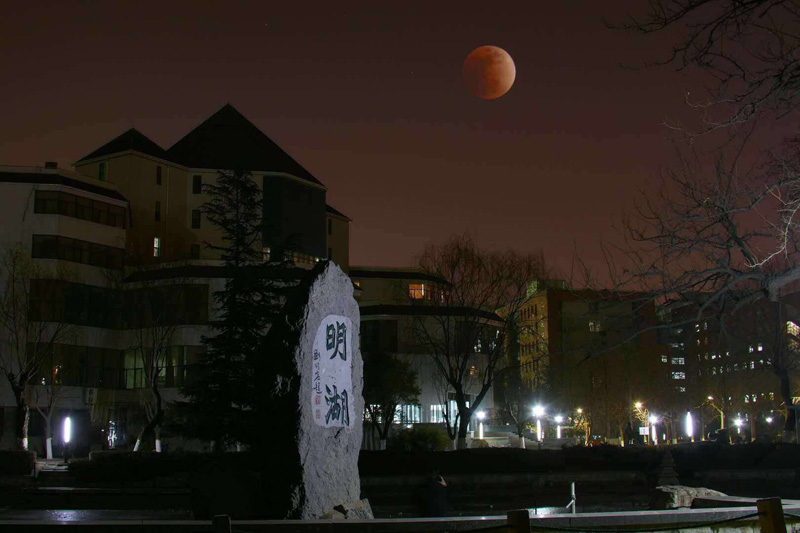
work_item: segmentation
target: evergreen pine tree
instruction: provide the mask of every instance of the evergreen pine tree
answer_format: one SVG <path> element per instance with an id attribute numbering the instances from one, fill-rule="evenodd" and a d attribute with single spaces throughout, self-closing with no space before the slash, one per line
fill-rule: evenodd
<path id="1" fill-rule="evenodd" d="M 270 280 L 269 269 L 264 262 L 262 248 L 262 194 L 248 171 L 219 171 L 216 183 L 203 186 L 210 199 L 201 209 L 206 218 L 222 232 L 222 244 L 205 243 L 207 247 L 220 253 L 225 270 L 225 287 L 213 295 L 216 308 L 215 318 L 210 324 L 216 333 L 201 339 L 207 351 L 201 358 L 196 376 L 181 391 L 187 400 L 176 405 L 182 433 L 187 436 L 209 440 L 220 450 L 233 443 L 250 443 L 253 438 L 254 424 L 252 420 L 257 385 L 254 378 L 254 368 L 258 357 L 262 357 L 263 340 L 279 305 L 278 287 Z"/>

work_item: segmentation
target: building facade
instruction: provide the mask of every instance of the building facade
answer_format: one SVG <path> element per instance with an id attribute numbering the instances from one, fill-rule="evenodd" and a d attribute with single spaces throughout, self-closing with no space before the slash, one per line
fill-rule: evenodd
<path id="1" fill-rule="evenodd" d="M 287 274 L 295 279 L 321 259 L 332 258 L 347 272 L 349 265 L 349 218 L 326 204 L 326 187 L 231 106 L 226 105 L 166 150 L 132 128 L 74 163 L 74 171 L 56 168 L 52 163 L 43 167 L 0 167 L 0 189 L 11 207 L 0 213 L 0 242 L 5 252 L 18 246 L 40 274 L 30 283 L 34 314 L 29 318 L 67 323 L 69 334 L 58 340 L 49 358 L 40 365 L 28 400 L 31 407 L 30 446 L 44 454 L 44 419 L 34 407 L 53 410 L 54 448 L 63 444 L 58 430 L 69 416 L 73 435 L 70 446 L 79 453 L 102 447 L 129 447 L 146 420 L 141 400 L 145 383 L 137 332 L 143 328 L 140 313 L 142 299 L 157 294 L 169 308 L 168 321 L 175 326 L 158 384 L 167 402 L 179 398 L 179 388 L 191 376 L 215 313 L 212 294 L 223 287 L 226 275 L 217 253 L 205 243 L 221 244 L 220 234 L 201 213 L 201 206 L 209 199 L 205 184 L 214 184 L 220 171 L 249 171 L 263 192 L 263 259 L 291 258 L 297 267 Z M 6 378 L 0 380 L 0 448 L 12 447 L 17 412 Z M 57 403 L 48 401 L 57 390 Z"/>

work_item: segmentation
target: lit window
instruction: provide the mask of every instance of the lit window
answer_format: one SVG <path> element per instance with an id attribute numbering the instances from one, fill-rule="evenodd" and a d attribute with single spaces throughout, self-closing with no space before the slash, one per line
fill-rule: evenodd
<path id="1" fill-rule="evenodd" d="M 411 299 L 420 300 L 425 298 L 425 284 L 409 284 L 409 296 Z"/>
<path id="2" fill-rule="evenodd" d="M 601 323 L 598 321 L 589 321 L 589 331 L 592 332 L 596 333 L 601 331 L 602 327 L 601 328 Z"/>
<path id="3" fill-rule="evenodd" d="M 672 372 L 672 379 L 681 380 L 686 379 L 686 375 L 685 372 Z"/>
<path id="4" fill-rule="evenodd" d="M 160 257 L 161 253 L 160 254 L 161 250 L 160 238 L 156 237 L 154 237 L 153 242 L 153 257 Z"/>
<path id="5" fill-rule="evenodd" d="M 789 320 L 786 324 L 786 329 L 788 334 L 796 337 L 800 337 L 800 326 L 799 326 L 795 323 Z"/>
<path id="6" fill-rule="evenodd" d="M 685 363 L 685 358 L 681 357 L 673 357 L 671 360 L 671 364 L 676 365 L 684 365 Z"/>
<path id="7" fill-rule="evenodd" d="M 703 329 L 706 330 L 708 329 L 708 324 L 706 320 L 703 325 Z"/>
<path id="8" fill-rule="evenodd" d="M 687 388 L 682 386 L 678 388 L 679 392 L 681 393 L 685 393 Z"/>
<path id="9" fill-rule="evenodd" d="M 745 395 L 744 398 L 744 403 L 748 403 L 750 402 L 750 398 L 749 395 Z"/>
<path id="10" fill-rule="evenodd" d="M 754 351 L 754 347 L 751 345 L 748 347 L 749 353 L 753 353 Z"/>
<path id="11" fill-rule="evenodd" d="M 750 364 L 750 369 L 755 369 L 755 361 L 751 361 Z"/>
<path id="12" fill-rule="evenodd" d="M 430 423 L 441 423 L 445 422 L 443 412 L 444 405 L 430 405 Z"/>
<path id="13" fill-rule="evenodd" d="M 668 362 L 668 358 L 667 355 L 662 355 L 661 357 L 661 361 L 662 363 L 666 363 Z"/>
<path id="14" fill-rule="evenodd" d="M 757 349 L 759 352 L 763 351 L 763 344 L 761 343 L 759 343 L 757 347 Z"/>

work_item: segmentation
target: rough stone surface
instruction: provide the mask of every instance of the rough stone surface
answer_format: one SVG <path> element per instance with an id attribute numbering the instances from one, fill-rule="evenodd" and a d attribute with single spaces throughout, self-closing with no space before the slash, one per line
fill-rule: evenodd
<path id="1" fill-rule="evenodd" d="M 710 489 L 699 487 L 692 487 L 677 485 L 657 486 L 651 493 L 650 502 L 650 509 L 655 510 L 662 510 L 682 508 L 691 508 L 694 498 L 704 498 L 727 497 L 726 494 Z"/>
<path id="2" fill-rule="evenodd" d="M 360 316 L 358 306 L 353 296 L 353 283 L 335 263 L 325 261 L 313 269 L 292 302 L 287 302 L 285 323 L 274 329 L 277 353 L 290 353 L 291 363 L 276 362 L 271 386 L 278 417 L 290 416 L 293 428 L 288 436 L 282 433 L 274 437 L 282 442 L 281 478 L 275 478 L 272 487 L 280 491 L 287 485 L 290 489 L 283 518 L 311 519 L 319 517 L 336 506 L 358 501 L 360 497 L 358 458 L 362 440 L 363 384 L 363 363 L 359 346 Z M 326 390 L 325 383 L 331 384 L 332 375 L 338 376 L 339 387 L 336 392 Z M 341 397 L 337 401 L 340 408 L 332 413 L 333 397 L 338 393 Z M 347 393 L 347 411 L 343 400 L 344 383 L 352 388 Z M 343 333 L 347 343 L 347 350 L 339 342 Z M 345 323 L 347 331 L 345 335 L 341 327 Z M 345 421 L 344 414 L 349 411 L 349 418 Z M 339 353 L 346 352 L 346 358 Z"/>

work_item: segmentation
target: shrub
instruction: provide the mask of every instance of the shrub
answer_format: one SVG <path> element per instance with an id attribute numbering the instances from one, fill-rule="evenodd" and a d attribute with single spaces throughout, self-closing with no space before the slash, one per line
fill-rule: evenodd
<path id="1" fill-rule="evenodd" d="M 398 432 L 387 442 L 387 447 L 392 450 L 416 452 L 421 451 L 443 451 L 450 448 L 451 442 L 445 432 L 435 426 L 415 425 L 409 429 L 405 429 Z"/>
<path id="2" fill-rule="evenodd" d="M 34 472 L 36 457 L 35 452 L 24 450 L 8 450 L 4 451 L 0 451 L 0 475 L 30 475 Z"/>
<path id="3" fill-rule="evenodd" d="M 483 449 L 488 448 L 490 447 L 487 441 L 483 439 L 472 439 L 470 444 L 470 448 L 475 449 Z"/>

